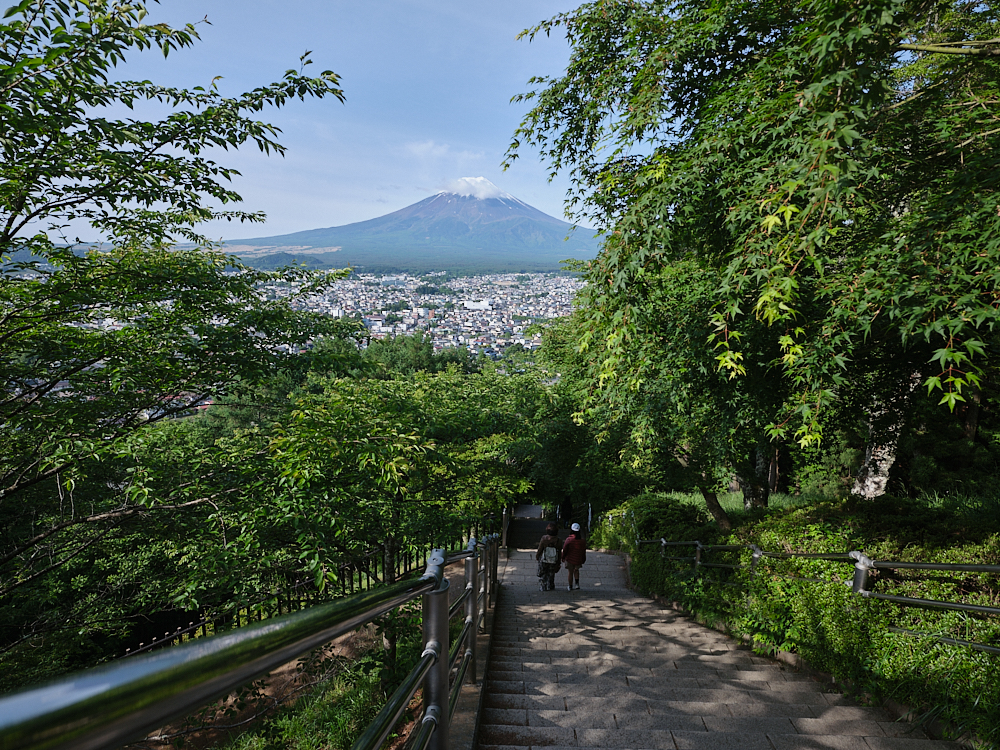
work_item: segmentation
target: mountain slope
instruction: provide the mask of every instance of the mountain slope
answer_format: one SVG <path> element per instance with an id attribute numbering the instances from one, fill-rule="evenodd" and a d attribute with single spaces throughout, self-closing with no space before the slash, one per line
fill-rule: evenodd
<path id="1" fill-rule="evenodd" d="M 567 258 L 590 259 L 596 255 L 599 243 L 591 230 L 580 229 L 544 213 L 502 191 L 481 178 L 464 178 L 464 183 L 473 182 L 473 189 L 462 192 L 442 192 L 387 215 L 343 226 L 308 230 L 285 235 L 227 242 L 227 249 L 252 263 L 265 262 L 268 256 L 280 252 L 309 257 L 334 266 L 354 265 L 364 270 L 435 270 L 478 267 L 499 270 L 558 270 L 559 261 Z"/>

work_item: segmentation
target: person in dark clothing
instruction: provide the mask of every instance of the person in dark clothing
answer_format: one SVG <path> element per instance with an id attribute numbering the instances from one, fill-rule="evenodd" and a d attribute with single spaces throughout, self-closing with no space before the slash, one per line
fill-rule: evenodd
<path id="1" fill-rule="evenodd" d="M 553 523 L 548 523 L 546 530 L 546 534 L 542 536 L 536 553 L 536 560 L 538 564 L 537 575 L 539 579 L 539 590 L 546 591 L 555 589 L 554 577 L 560 566 L 562 557 L 562 541 L 559 537 L 557 526 Z"/>
<path id="2" fill-rule="evenodd" d="M 586 560 L 586 544 L 582 537 L 580 524 L 574 522 L 571 527 L 571 533 L 566 539 L 562 549 L 562 558 L 566 564 L 568 573 L 568 583 L 567 590 L 580 589 L 579 577 L 580 569 Z"/>
<path id="3" fill-rule="evenodd" d="M 559 510 L 559 515 L 562 522 L 562 527 L 564 528 L 568 527 L 570 519 L 573 519 L 574 509 L 572 501 L 569 497 L 566 497 L 560 505 Z"/>

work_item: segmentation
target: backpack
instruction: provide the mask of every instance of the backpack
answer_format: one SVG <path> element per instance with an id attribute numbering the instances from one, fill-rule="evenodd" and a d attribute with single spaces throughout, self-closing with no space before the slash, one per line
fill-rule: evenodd
<path id="1" fill-rule="evenodd" d="M 558 554 L 556 548 L 553 546 L 544 547 L 542 558 L 542 562 L 548 564 L 556 564 L 558 561 Z"/>

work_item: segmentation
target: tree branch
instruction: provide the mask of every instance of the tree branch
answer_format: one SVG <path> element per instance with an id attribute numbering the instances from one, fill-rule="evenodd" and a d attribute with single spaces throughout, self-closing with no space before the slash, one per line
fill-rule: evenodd
<path id="1" fill-rule="evenodd" d="M 4 565 L 59 531 L 72 526 L 114 519 L 120 520 L 147 512 L 165 510 L 180 510 L 207 503 L 211 504 L 213 499 L 237 491 L 241 487 L 235 487 L 218 492 L 206 497 L 178 504 L 167 505 L 138 506 L 131 508 L 121 508 L 117 510 L 105 512 L 63 522 L 39 534 L 12 552 L 0 559 L 0 566 Z M 0 593 L 0 596 L 19 585 L 15 585 Z"/>
<path id="2" fill-rule="evenodd" d="M 900 50 L 917 51 L 935 54 L 970 55 L 975 56 L 1000 56 L 1000 40 L 990 40 L 982 42 L 969 42 L 929 44 L 898 44 L 895 49 Z M 956 44 L 965 46 L 951 46 Z"/>
<path id="3" fill-rule="evenodd" d="M 68 555 L 44 569 L 35 573 L 27 578 L 17 582 L 0 591 L 0 600 L 14 590 L 61 566 L 91 546 L 101 540 L 117 527 L 117 523 L 101 533 L 93 539 L 87 542 Z"/>

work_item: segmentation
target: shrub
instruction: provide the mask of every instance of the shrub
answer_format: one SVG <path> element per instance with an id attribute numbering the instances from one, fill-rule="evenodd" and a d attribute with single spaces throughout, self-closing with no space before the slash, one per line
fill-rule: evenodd
<path id="1" fill-rule="evenodd" d="M 681 541 L 714 538 L 715 527 L 709 525 L 709 517 L 703 509 L 674 494 L 647 492 L 632 498 L 600 519 L 593 530 L 590 546 L 619 550 L 636 555 L 636 539 L 657 539 L 664 538 L 668 541 Z"/>
<path id="2" fill-rule="evenodd" d="M 760 560 L 754 570 L 749 550 L 703 552 L 702 561 L 744 564 L 741 569 L 695 568 L 690 561 L 668 559 L 694 553 L 645 544 L 633 556 L 632 580 L 643 591 L 665 595 L 711 623 L 723 623 L 738 636 L 750 636 L 759 651 L 789 650 L 800 653 L 812 666 L 851 683 L 860 690 L 911 705 L 929 716 L 941 717 L 956 727 L 971 729 L 990 743 L 1000 743 L 1000 666 L 998 656 L 939 642 L 934 635 L 1000 646 L 1000 621 L 959 612 L 908 607 L 855 595 L 849 587 L 854 567 L 848 562 L 797 558 Z M 1000 564 L 1000 522 L 991 502 L 930 502 L 888 497 L 870 503 L 856 500 L 828 501 L 745 519 L 727 541 L 731 544 L 755 544 L 767 551 L 826 553 L 860 550 L 873 560 L 989 564 Z M 997 576 L 983 573 L 881 569 L 871 573 L 869 589 L 877 592 L 917 598 L 997 606 Z M 660 535 L 668 539 L 683 537 L 711 544 L 713 527 L 694 528 L 682 516 L 675 533 Z M 607 536 L 630 530 L 619 511 L 607 525 Z"/>

